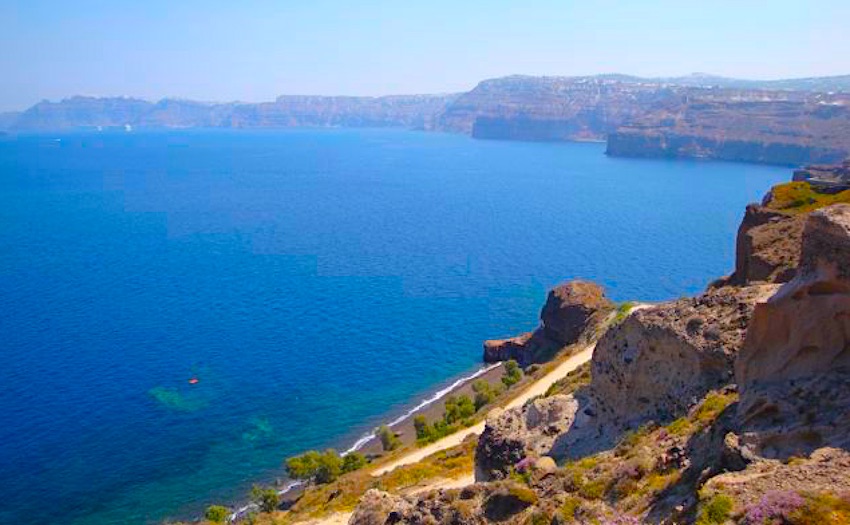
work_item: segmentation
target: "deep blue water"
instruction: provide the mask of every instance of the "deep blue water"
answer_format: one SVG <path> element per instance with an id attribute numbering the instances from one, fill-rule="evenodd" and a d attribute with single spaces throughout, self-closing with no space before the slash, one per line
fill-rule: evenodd
<path id="1" fill-rule="evenodd" d="M 279 476 L 281 459 L 306 448 L 347 446 L 366 430 L 409 407 L 440 384 L 477 368 L 483 339 L 510 335 L 532 328 L 548 287 L 576 276 L 602 282 L 614 299 L 662 300 L 696 292 L 733 267 L 734 235 L 745 205 L 790 175 L 785 169 L 723 163 L 607 158 L 601 144 L 547 144 L 477 141 L 461 136 L 394 131 L 337 131 L 116 133 L 5 138 L 0 146 L 0 523 L 142 523 L 194 512 L 213 502 L 240 499 L 252 481 Z"/>

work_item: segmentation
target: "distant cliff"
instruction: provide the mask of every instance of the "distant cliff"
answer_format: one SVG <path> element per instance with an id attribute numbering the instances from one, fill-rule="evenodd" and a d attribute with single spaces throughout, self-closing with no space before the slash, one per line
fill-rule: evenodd
<path id="1" fill-rule="evenodd" d="M 850 76 L 768 81 L 751 81 L 696 74 L 684 77 L 647 79 L 623 75 L 604 75 L 580 77 L 543 77 L 515 76 L 486 80 L 464 94 L 368 97 L 282 96 L 270 103 L 207 103 L 167 98 L 155 103 L 131 98 L 74 97 L 57 102 L 43 101 L 19 114 L 0 114 L 0 129 L 35 131 L 116 126 L 184 128 L 191 127 L 258 128 L 314 127 L 394 127 L 464 133 L 479 139 L 542 141 L 608 140 L 608 154 L 617 156 L 709 158 L 788 165 L 836 162 L 850 156 Z"/>
<path id="2" fill-rule="evenodd" d="M 513 76 L 482 82 L 471 91 L 458 97 L 438 119 L 439 129 L 473 134 L 477 138 L 540 140 L 602 139 L 621 125 L 645 114 L 647 109 L 673 96 L 672 88 L 658 84 L 637 82 L 630 77 L 538 77 Z"/>
<path id="3" fill-rule="evenodd" d="M 177 128 L 200 127 L 250 128 L 323 127 L 337 126 L 356 127 L 400 127 L 420 129 L 431 129 L 436 116 L 454 99 L 455 95 L 414 95 L 409 96 L 361 97 L 283 96 L 273 102 L 253 104 L 239 103 L 206 103 L 186 100 L 164 99 L 156 103 L 130 98 L 108 98 L 74 97 L 57 102 L 43 101 L 11 119 L 7 127 L 19 131 L 41 131 L 93 127 L 158 127 Z"/>
<path id="4" fill-rule="evenodd" d="M 620 127 L 608 137 L 608 154 L 618 156 L 657 157 L 692 157 L 791 165 L 838 162 L 850 155 L 850 96 L 845 95 L 754 91 L 747 92 L 723 90 L 687 90 L 680 98 L 655 107 L 640 117 Z"/>

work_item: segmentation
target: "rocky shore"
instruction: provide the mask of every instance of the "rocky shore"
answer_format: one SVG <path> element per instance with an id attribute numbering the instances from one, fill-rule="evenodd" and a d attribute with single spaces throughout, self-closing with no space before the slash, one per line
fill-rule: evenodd
<path id="1" fill-rule="evenodd" d="M 597 344 L 592 358 L 590 384 L 571 393 L 544 396 L 518 407 L 491 413 L 477 446 L 475 462 L 476 483 L 462 489 L 442 490 L 407 497 L 373 491 L 366 494 L 349 522 L 354 525 L 394 523 L 426 524 L 533 523 L 781 523 L 797 525 L 812 523 L 846 523 L 850 518 L 850 387 L 850 194 L 813 193 L 809 200 L 783 200 L 789 189 L 779 186 L 760 205 L 749 208 L 738 236 L 739 255 L 734 274 L 714 283 L 705 293 L 643 309 L 608 328 Z"/>

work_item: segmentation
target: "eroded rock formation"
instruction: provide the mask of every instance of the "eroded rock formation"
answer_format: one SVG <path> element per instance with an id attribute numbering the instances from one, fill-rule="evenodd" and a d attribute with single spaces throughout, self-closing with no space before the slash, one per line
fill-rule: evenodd
<path id="1" fill-rule="evenodd" d="M 736 245 L 736 262 L 734 274 L 718 282 L 722 285 L 730 284 L 739 286 L 757 282 L 780 283 L 786 282 L 793 278 L 799 259 L 799 249 L 805 217 L 773 210 L 761 205 L 752 204 L 747 207 L 744 218 L 738 230 Z"/>
<path id="2" fill-rule="evenodd" d="M 745 442 L 760 456 L 777 457 L 807 453 L 821 446 L 830 445 L 847 448 L 850 443 L 850 415 L 847 410 L 850 405 L 850 205 L 839 204 L 811 213 L 805 224 L 800 266 L 796 278 L 782 287 L 771 300 L 757 306 L 744 348 L 736 364 L 736 378 L 742 392 L 740 412 L 745 432 Z"/>
<path id="3" fill-rule="evenodd" d="M 556 352 L 564 347 L 578 342 L 583 334 L 593 332 L 614 308 L 613 303 L 605 296 L 604 291 L 599 285 L 587 281 L 575 280 L 558 286 L 549 292 L 546 302 L 540 314 L 541 326 L 533 332 L 507 339 L 484 341 L 484 362 L 495 362 L 514 359 L 522 366 L 547 360 Z"/>
<path id="4" fill-rule="evenodd" d="M 663 422 L 679 416 L 710 390 L 732 382 L 734 360 L 743 343 L 746 330 L 755 304 L 767 298 L 776 288 L 772 285 L 750 287 L 713 290 L 695 298 L 682 299 L 636 312 L 620 325 L 609 330 L 597 344 L 592 363 L 591 394 L 595 400 L 599 416 L 619 426 L 632 427 L 650 419 Z"/>

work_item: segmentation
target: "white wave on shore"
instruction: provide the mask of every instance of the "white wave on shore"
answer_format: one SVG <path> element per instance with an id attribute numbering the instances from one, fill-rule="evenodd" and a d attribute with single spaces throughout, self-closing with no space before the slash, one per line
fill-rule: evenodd
<path id="1" fill-rule="evenodd" d="M 479 377 L 502 364 L 496 363 L 481 368 L 467 376 L 463 376 L 444 388 L 436 392 L 400 416 L 389 422 L 387 426 L 393 426 L 402 422 L 424 408 L 438 401 L 460 386 Z M 227 523 L 234 523 L 243 519 L 251 512 L 259 510 L 259 506 L 254 503 L 248 503 L 234 511 L 227 519 Z M 355 443 L 341 454 L 345 455 L 359 450 L 376 437 L 376 433 L 372 431 L 362 436 L 354 442 Z M 304 481 L 292 480 L 277 492 L 280 496 L 295 488 L 304 485 Z"/>
<path id="2" fill-rule="evenodd" d="M 480 368 L 475 372 L 467 376 L 461 377 L 451 384 L 435 393 L 430 397 L 422 401 L 402 415 L 391 421 L 387 426 L 393 426 L 399 424 L 413 415 L 420 410 L 438 401 L 463 384 L 476 378 L 499 366 L 502 363 L 496 363 Z M 374 431 L 363 435 L 348 449 L 344 451 L 342 455 L 348 454 L 358 450 L 367 444 L 371 440 L 377 438 Z"/>

